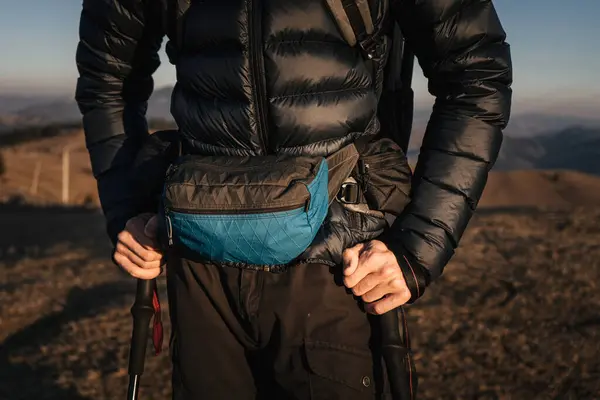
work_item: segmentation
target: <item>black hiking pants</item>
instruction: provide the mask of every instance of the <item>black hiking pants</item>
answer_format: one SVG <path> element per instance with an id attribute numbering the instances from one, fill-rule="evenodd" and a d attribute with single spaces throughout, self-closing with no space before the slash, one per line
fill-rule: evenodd
<path id="1" fill-rule="evenodd" d="M 327 266 L 314 264 L 297 266 L 283 273 L 243 270 L 235 268 L 201 264 L 173 258 L 167 267 L 170 310 L 173 332 L 171 346 L 173 366 L 173 400 L 242 400 L 269 399 L 328 400 L 391 399 L 383 362 L 378 347 L 379 323 L 364 312 L 359 301 L 341 282 L 341 270 L 335 271 Z"/>

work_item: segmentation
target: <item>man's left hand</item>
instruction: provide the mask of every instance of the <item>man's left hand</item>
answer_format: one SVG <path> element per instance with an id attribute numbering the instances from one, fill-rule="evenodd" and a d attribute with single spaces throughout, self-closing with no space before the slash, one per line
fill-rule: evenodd
<path id="1" fill-rule="evenodd" d="M 411 294 L 407 286 L 395 255 L 391 252 L 383 242 L 376 240 L 365 243 L 361 243 L 351 248 L 346 249 L 343 254 L 343 262 L 344 284 L 357 296 L 361 297 L 365 304 L 366 311 L 373 314 L 383 314 L 404 304 L 410 300 Z"/>

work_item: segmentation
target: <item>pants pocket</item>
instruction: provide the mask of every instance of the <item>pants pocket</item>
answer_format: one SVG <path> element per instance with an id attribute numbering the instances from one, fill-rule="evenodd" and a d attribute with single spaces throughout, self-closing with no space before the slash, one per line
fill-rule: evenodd
<path id="1" fill-rule="evenodd" d="M 328 342 L 307 340 L 304 347 L 306 360 L 309 371 L 309 379 L 311 394 L 311 400 L 334 400 L 338 399 L 351 400 L 382 399 L 392 399 L 382 389 L 385 378 L 382 369 L 377 367 L 371 352 Z"/>

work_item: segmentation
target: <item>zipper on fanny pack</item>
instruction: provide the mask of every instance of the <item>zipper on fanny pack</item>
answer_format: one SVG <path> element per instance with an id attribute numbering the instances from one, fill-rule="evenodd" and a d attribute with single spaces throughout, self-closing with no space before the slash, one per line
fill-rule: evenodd
<path id="1" fill-rule="evenodd" d="M 225 210 L 220 209 L 218 210 L 194 210 L 171 207 L 168 210 L 179 213 L 202 215 L 224 215 L 247 214 L 256 214 L 272 212 L 279 212 L 296 210 L 304 207 L 304 211 L 308 211 L 310 204 L 310 197 L 308 200 L 295 204 L 286 206 L 274 207 L 266 207 L 254 209 Z"/>
<path id="2" fill-rule="evenodd" d="M 275 167 L 277 164 L 274 162 L 267 164 L 267 163 L 259 165 L 245 166 L 220 165 L 219 168 L 226 171 L 230 171 L 234 172 L 241 171 L 245 171 L 262 170 L 269 166 Z M 188 158 L 180 161 L 178 165 L 182 166 L 186 165 L 205 166 L 214 169 L 216 165 L 204 161 L 193 158 Z M 168 170 L 169 174 L 177 170 L 178 166 L 176 165 Z"/>

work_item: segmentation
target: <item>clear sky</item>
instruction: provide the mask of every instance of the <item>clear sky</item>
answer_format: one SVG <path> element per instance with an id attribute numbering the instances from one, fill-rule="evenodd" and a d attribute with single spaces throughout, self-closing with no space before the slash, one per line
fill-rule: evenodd
<path id="1" fill-rule="evenodd" d="M 496 0 L 495 4 L 508 36 L 508 40 L 511 45 L 515 71 L 514 98 L 519 103 L 584 97 L 600 99 L 600 0 Z M 74 58 L 78 37 L 78 28 L 81 0 L 0 0 L 0 92 L 57 93 L 72 95 L 77 75 Z M 169 84 L 174 81 L 174 71 L 162 52 L 163 65 L 155 75 L 157 87 Z M 419 101 L 427 97 L 424 79 L 418 70 L 415 85 Z"/>

